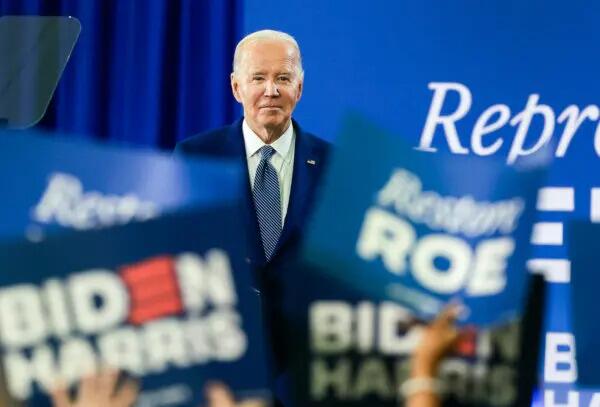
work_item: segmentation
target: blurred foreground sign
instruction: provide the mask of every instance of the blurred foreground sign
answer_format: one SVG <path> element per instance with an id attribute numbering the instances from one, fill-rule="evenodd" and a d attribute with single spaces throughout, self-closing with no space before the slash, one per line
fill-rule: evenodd
<path id="1" fill-rule="evenodd" d="M 197 161 L 191 160 L 184 161 L 164 153 L 123 148 L 25 133 L 8 131 L 0 133 L 0 190 L 6 194 L 0 203 L 0 239 L 25 235 L 35 240 L 50 232 L 68 229 L 83 230 L 104 227 L 153 218 L 160 213 L 195 205 L 208 206 L 219 201 L 239 199 L 240 190 L 238 169 L 225 162 L 210 160 Z"/>
<path id="2" fill-rule="evenodd" d="M 309 227 L 302 254 L 294 269 L 284 270 L 283 309 L 287 319 L 288 356 L 297 400 L 301 406 L 397 406 L 400 401 L 397 389 L 410 373 L 410 357 L 422 334 L 423 322 L 436 315 L 451 298 L 460 299 L 470 311 L 461 322 L 465 326 L 461 340 L 441 363 L 438 376 L 445 384 L 443 406 L 523 406 L 529 404 L 536 377 L 538 346 L 541 328 L 542 282 L 538 276 L 534 285 L 529 287 L 530 274 L 525 270 L 537 190 L 544 174 L 540 169 L 508 168 L 501 162 L 483 161 L 479 158 L 434 155 L 414 150 L 361 120 L 349 120 L 338 143 L 320 203 Z"/>
<path id="3" fill-rule="evenodd" d="M 588 388 L 596 388 L 600 386 L 600 356 L 598 352 L 600 341 L 600 325 L 589 322 L 595 318 L 595 312 L 600 282 L 600 253 L 598 249 L 600 238 L 600 224 L 581 221 L 574 221 L 569 223 L 569 256 L 571 260 L 572 275 L 571 280 L 571 315 L 575 340 L 568 348 L 563 346 L 561 361 L 564 367 L 557 372 L 567 375 L 581 387 Z M 572 354 L 576 359 L 576 369 L 573 365 Z"/>
<path id="4" fill-rule="evenodd" d="M 237 203 L 224 202 L 198 211 L 176 214 L 95 231 L 73 232 L 47 238 L 39 242 L 8 243 L 0 246 L 0 334 L 0 352 L 8 392 L 14 399 L 28 400 L 31 405 L 45 405 L 43 394 L 59 381 L 72 384 L 99 367 L 106 365 L 115 367 L 141 380 L 140 405 L 170 405 L 197 406 L 202 403 L 205 384 L 210 381 L 225 384 L 239 398 L 268 399 L 268 389 L 258 297 L 252 289 L 251 273 L 243 259 L 242 239 L 231 239 L 232 234 L 240 234 Z"/>
<path id="5" fill-rule="evenodd" d="M 463 302 L 468 310 L 463 322 L 486 325 L 503 322 L 520 315 L 529 276 L 525 269 L 533 220 L 537 190 L 543 179 L 543 170 L 507 167 L 502 163 L 476 158 L 424 153 L 410 148 L 397 138 L 391 138 L 360 120 L 349 120 L 339 143 L 327 180 L 323 196 L 306 239 L 304 259 L 332 277 L 362 291 L 372 298 L 396 301 L 411 309 L 416 316 L 426 319 L 436 315 L 450 299 L 455 298 Z"/>

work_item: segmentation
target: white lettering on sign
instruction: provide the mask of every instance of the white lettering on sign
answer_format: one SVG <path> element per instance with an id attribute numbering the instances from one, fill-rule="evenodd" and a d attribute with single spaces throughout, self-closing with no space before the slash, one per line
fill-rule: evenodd
<path id="1" fill-rule="evenodd" d="M 470 196 L 443 196 L 435 191 L 424 191 L 419 177 L 406 169 L 398 168 L 393 171 L 389 179 L 377 194 L 375 205 L 367 210 L 356 244 L 357 255 L 368 262 L 379 258 L 388 272 L 403 276 L 409 269 L 414 279 L 423 287 L 441 294 L 454 294 L 464 289 L 470 296 L 487 296 L 502 292 L 507 282 L 506 271 L 508 260 L 515 250 L 515 241 L 509 234 L 515 230 L 525 207 L 524 200 L 518 197 L 491 202 L 477 201 Z M 417 236 L 415 228 L 420 222 L 429 228 L 447 233 L 433 233 Z M 463 237 L 493 236 L 499 234 L 504 236 L 482 239 L 473 244 Z"/>
<path id="2" fill-rule="evenodd" d="M 546 335 L 545 360 L 544 367 L 544 379 L 546 382 L 567 383 L 574 383 L 577 378 L 577 371 L 575 359 L 575 342 L 572 334 L 565 332 L 548 332 Z"/>
<path id="3" fill-rule="evenodd" d="M 596 392 L 591 394 L 588 399 L 587 394 L 575 390 L 559 391 L 551 389 L 544 390 L 544 400 L 543 407 L 600 407 L 600 393 Z"/>
<path id="4" fill-rule="evenodd" d="M 544 390 L 544 407 L 579 407 L 579 393 L 574 391 L 567 392 L 567 395 L 565 400 L 561 402 L 556 401 L 557 397 L 555 391 L 551 390 Z"/>
<path id="5" fill-rule="evenodd" d="M 90 270 L 83 273 L 76 274 L 70 278 L 69 285 L 74 311 L 79 330 L 86 334 L 94 334 L 114 326 L 126 318 L 129 304 L 127 292 L 120 279 L 115 273 L 109 270 Z"/>
<path id="6" fill-rule="evenodd" d="M 430 82 L 427 87 L 434 92 L 417 149 L 429 152 L 438 151 L 432 144 L 438 127 L 445 139 L 450 151 L 455 154 L 468 154 L 472 151 L 475 155 L 486 156 L 496 153 L 505 141 L 499 131 L 507 126 L 515 127 L 512 143 L 508 150 L 507 163 L 512 164 L 520 157 L 533 154 L 548 144 L 554 135 L 556 124 L 565 124 L 559 137 L 555 157 L 564 157 L 572 141 L 580 127 L 586 120 L 596 124 L 593 144 L 596 154 L 600 156 L 600 108 L 592 103 L 582 109 L 575 105 L 570 105 L 557 115 L 551 106 L 541 103 L 539 94 L 532 93 L 528 97 L 524 107 L 511 118 L 511 108 L 505 104 L 494 104 L 480 113 L 470 134 L 471 150 L 462 143 L 457 128 L 457 123 L 466 117 L 470 111 L 473 99 L 472 93 L 466 85 L 455 82 Z M 458 98 L 458 105 L 452 111 L 445 103 L 449 93 L 455 94 Z M 530 134 L 531 122 L 540 118 L 543 125 L 540 134 Z"/>
<path id="7" fill-rule="evenodd" d="M 429 234 L 416 241 L 416 234 L 411 224 L 380 208 L 370 208 L 367 213 L 357 241 L 357 254 L 365 260 L 381 259 L 386 269 L 395 274 L 402 274 L 406 272 L 407 261 L 410 261 L 410 269 L 415 279 L 423 286 L 438 293 L 451 294 L 465 288 L 469 294 L 474 296 L 491 295 L 502 291 L 506 284 L 505 272 L 507 260 L 515 249 L 514 239 L 507 237 L 493 238 L 480 241 L 474 250 L 461 238 L 443 234 Z M 435 259 L 442 257 L 450 264 L 447 268 L 439 269 L 435 264 Z"/>
<path id="8" fill-rule="evenodd" d="M 397 402 L 397 386 L 409 377 L 410 369 L 410 356 L 423 337 L 424 325 L 414 321 L 414 315 L 409 309 L 392 302 L 345 301 L 335 300 L 316 300 L 309 305 L 309 352 L 308 397 L 327 405 L 334 397 L 339 401 L 354 401 L 361 405 L 380 405 L 372 396 L 382 401 Z M 514 363 L 519 359 L 520 321 L 514 321 L 497 329 L 479 330 L 469 340 L 470 346 L 458 355 L 451 355 L 440 364 L 439 375 L 440 379 L 454 385 L 448 387 L 448 396 L 456 398 L 461 405 L 481 404 L 499 406 L 515 406 L 517 394 L 516 387 L 518 376 Z M 389 363 L 393 358 L 394 364 Z"/>
<path id="9" fill-rule="evenodd" d="M 45 339 L 47 332 L 46 321 L 43 311 L 42 302 L 37 289 L 34 285 L 18 285 L 0 290 L 0 338 L 3 344 L 9 348 L 18 348 L 38 343 Z"/>
<path id="10" fill-rule="evenodd" d="M 422 332 L 420 328 L 411 330 L 408 334 L 402 334 L 397 327 L 408 325 L 412 320 L 412 313 L 405 308 L 392 302 L 384 302 L 376 306 L 371 303 L 364 302 L 357 305 L 341 301 L 317 301 L 310 306 L 309 317 L 311 340 L 311 348 L 317 352 L 324 354 L 338 354 L 357 349 L 364 353 L 376 351 L 383 354 L 392 355 L 409 355 L 415 347 Z"/>
<path id="11" fill-rule="evenodd" d="M 442 196 L 435 191 L 423 190 L 421 181 L 418 176 L 407 170 L 401 168 L 394 171 L 385 185 L 377 194 L 377 204 L 382 207 L 391 209 L 396 213 L 403 216 L 416 223 L 421 223 L 433 229 L 455 234 L 459 233 L 469 237 L 475 237 L 497 233 L 508 234 L 516 228 L 518 219 L 524 210 L 524 203 L 522 199 L 516 198 L 493 202 L 483 201 L 477 201 L 469 195 L 460 197 Z"/>
<path id="12" fill-rule="evenodd" d="M 201 311 L 210 303 L 220 306 L 234 306 L 237 301 L 237 297 L 231 271 L 231 267 L 228 256 L 225 252 L 218 250 L 212 250 L 207 252 L 203 259 L 193 253 L 185 253 L 179 256 L 176 261 L 176 269 L 181 283 L 180 287 L 182 298 L 187 310 L 191 312 Z"/>
<path id="13" fill-rule="evenodd" d="M 92 269 L 78 272 L 65 279 L 52 278 L 38 285 L 22 284 L 0 289 L 0 342 L 5 350 L 2 356 L 8 391 L 14 397 L 21 400 L 30 397 L 35 384 L 46 390 L 59 379 L 69 385 L 101 366 L 109 366 L 140 376 L 153 373 L 160 373 L 171 367 L 184 367 L 212 362 L 229 362 L 241 358 L 249 347 L 248 340 L 242 326 L 242 319 L 236 308 L 237 296 L 230 261 L 226 252 L 213 248 L 202 257 L 194 253 L 184 253 L 178 256 L 159 256 L 121 267 L 118 274 L 114 270 Z M 158 286 L 168 288 L 161 291 L 162 304 L 168 299 L 171 308 L 155 308 L 156 301 L 143 294 Z M 56 347 L 49 346 L 48 340 L 56 341 Z"/>
<path id="14" fill-rule="evenodd" d="M 154 203 L 141 200 L 133 194 L 121 196 L 103 194 L 97 191 L 84 192 L 82 183 L 78 178 L 72 175 L 63 173 L 55 173 L 51 175 L 47 186 L 40 200 L 32 210 L 32 219 L 44 224 L 55 223 L 64 227 L 70 227 L 82 230 L 125 223 L 135 220 L 146 220 L 158 215 L 158 209 Z"/>

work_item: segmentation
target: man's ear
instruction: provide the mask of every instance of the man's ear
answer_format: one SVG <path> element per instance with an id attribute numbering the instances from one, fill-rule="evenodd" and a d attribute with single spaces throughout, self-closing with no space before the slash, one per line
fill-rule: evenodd
<path id="1" fill-rule="evenodd" d="M 240 103 L 242 103 L 242 99 L 239 90 L 240 85 L 235 75 L 235 73 L 231 73 L 230 78 L 230 82 L 233 96 L 234 96 L 236 100 Z"/>
<path id="2" fill-rule="evenodd" d="M 303 79 L 302 77 L 299 81 L 298 86 L 298 91 L 296 101 L 297 102 L 299 101 L 302 95 L 303 87 Z"/>

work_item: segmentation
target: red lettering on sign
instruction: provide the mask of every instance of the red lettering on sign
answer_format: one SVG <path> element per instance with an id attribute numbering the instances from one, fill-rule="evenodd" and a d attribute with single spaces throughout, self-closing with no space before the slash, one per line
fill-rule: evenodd
<path id="1" fill-rule="evenodd" d="M 169 256 L 160 256 L 121 268 L 120 274 L 130 294 L 131 306 L 128 319 L 129 323 L 138 325 L 158 318 L 181 313 L 183 309 L 173 258 Z"/>
<path id="2" fill-rule="evenodd" d="M 459 355 L 466 357 L 470 357 L 475 356 L 476 352 L 477 334 L 476 330 L 471 327 L 467 327 L 461 332 L 458 340 L 455 346 L 455 352 Z"/>

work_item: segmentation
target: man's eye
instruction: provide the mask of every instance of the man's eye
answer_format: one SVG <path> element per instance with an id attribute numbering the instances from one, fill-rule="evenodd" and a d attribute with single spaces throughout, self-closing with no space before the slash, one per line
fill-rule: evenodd
<path id="1" fill-rule="evenodd" d="M 251 79 L 254 81 L 262 81 L 264 78 L 260 76 L 255 76 Z"/>
<path id="2" fill-rule="evenodd" d="M 290 80 L 290 78 L 288 77 L 279 77 L 279 81 L 284 82 L 289 82 Z"/>

